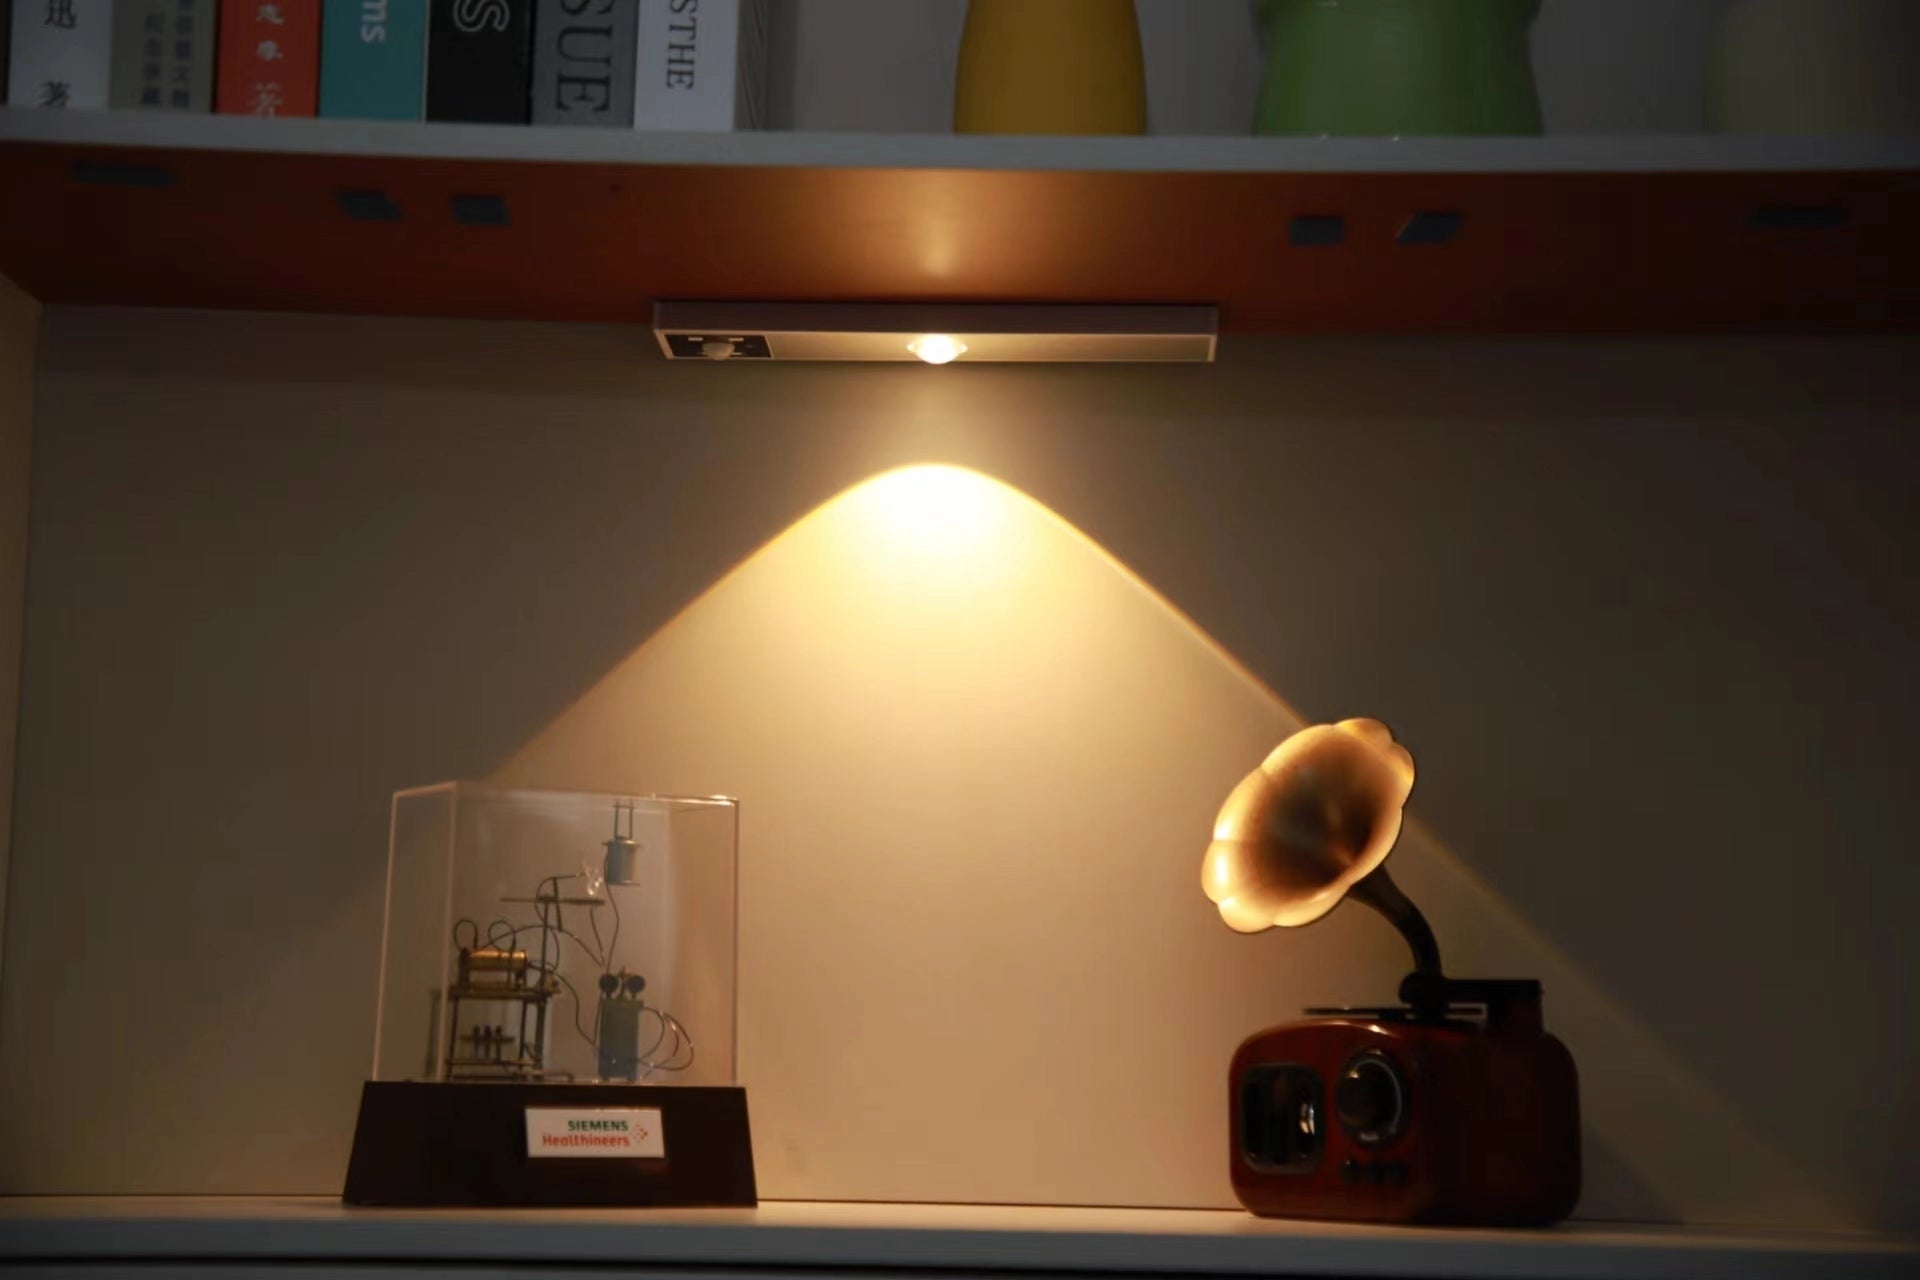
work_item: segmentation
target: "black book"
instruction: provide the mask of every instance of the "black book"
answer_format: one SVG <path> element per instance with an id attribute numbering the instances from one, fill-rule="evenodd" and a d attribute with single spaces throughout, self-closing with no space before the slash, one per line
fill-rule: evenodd
<path id="1" fill-rule="evenodd" d="M 432 0 L 429 23 L 425 113 L 428 120 L 527 124 L 530 114 L 530 82 L 534 0 Z"/>

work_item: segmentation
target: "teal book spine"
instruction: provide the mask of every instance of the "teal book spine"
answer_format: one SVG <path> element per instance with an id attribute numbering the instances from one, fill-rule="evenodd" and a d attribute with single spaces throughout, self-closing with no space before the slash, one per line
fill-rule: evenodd
<path id="1" fill-rule="evenodd" d="M 321 117 L 390 120 L 421 120 L 424 116 L 428 0 L 324 0 L 321 33 L 319 111 Z"/>

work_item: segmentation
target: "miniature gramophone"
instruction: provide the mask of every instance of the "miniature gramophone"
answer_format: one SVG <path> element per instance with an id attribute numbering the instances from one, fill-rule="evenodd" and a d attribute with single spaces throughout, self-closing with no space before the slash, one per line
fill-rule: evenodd
<path id="1" fill-rule="evenodd" d="M 1565 1046 L 1542 1028 L 1541 985 L 1533 980 L 1461 980 L 1444 976 L 1434 935 L 1422 915 L 1389 878 L 1383 864 L 1399 835 L 1415 772 L 1411 756 L 1379 721 L 1358 719 L 1304 729 L 1286 740 L 1234 789 L 1222 809 L 1202 867 L 1203 888 L 1230 927 L 1244 933 L 1310 924 L 1349 895 L 1380 912 L 1403 934 L 1414 952 L 1414 970 L 1400 985 L 1401 1006 L 1308 1009 L 1309 1020 L 1261 1031 L 1239 1046 L 1229 1071 L 1231 1181 L 1243 1206 L 1260 1215 L 1400 1222 L 1544 1224 L 1566 1217 L 1579 1197 L 1581 1173 L 1576 1072 Z"/>

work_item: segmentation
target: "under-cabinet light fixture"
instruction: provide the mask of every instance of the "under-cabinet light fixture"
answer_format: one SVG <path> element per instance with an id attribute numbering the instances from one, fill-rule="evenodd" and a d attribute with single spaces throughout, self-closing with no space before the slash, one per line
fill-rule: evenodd
<path id="1" fill-rule="evenodd" d="M 934 365 L 948 364 L 966 353 L 969 349 L 967 345 L 951 335 L 943 334 L 929 334 L 907 343 L 907 349 L 923 362 Z"/>
<path id="2" fill-rule="evenodd" d="M 653 327 L 663 353 L 672 360 L 919 361 L 939 365 L 955 362 L 1211 362 L 1215 356 L 1218 311 L 1208 306 L 989 305 L 664 302 L 655 304 Z"/>

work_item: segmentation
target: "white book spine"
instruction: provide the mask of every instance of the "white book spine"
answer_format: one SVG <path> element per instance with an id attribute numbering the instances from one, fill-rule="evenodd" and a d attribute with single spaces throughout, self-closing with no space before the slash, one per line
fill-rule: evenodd
<path id="1" fill-rule="evenodd" d="M 634 123 L 635 128 L 662 130 L 730 130 L 761 125 L 766 58 L 764 0 L 641 0 L 638 25 Z"/>
<path id="2" fill-rule="evenodd" d="M 111 56 L 112 0 L 13 0 L 8 90 L 10 106 L 80 109 L 106 109 L 108 102 Z"/>

